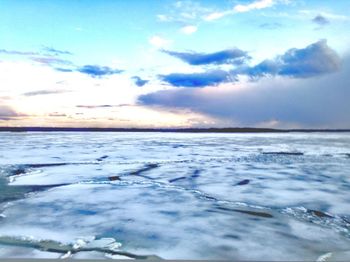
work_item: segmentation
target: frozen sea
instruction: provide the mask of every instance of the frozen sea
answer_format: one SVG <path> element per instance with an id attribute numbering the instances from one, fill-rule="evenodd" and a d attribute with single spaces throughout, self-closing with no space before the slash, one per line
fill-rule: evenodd
<path id="1" fill-rule="evenodd" d="M 10 133 L 4 132 L 0 134 L 0 258 L 150 258 L 179 259 L 289 260 L 325 261 L 330 260 L 350 260 L 350 133 L 235 133 L 229 134 L 165 133 L 31 132 Z"/>

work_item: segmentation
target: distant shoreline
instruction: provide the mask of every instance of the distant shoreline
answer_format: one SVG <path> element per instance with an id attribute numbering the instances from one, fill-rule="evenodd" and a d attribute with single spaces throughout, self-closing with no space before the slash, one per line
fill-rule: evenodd
<path id="1" fill-rule="evenodd" d="M 259 128 L 251 128 L 247 127 L 239 128 L 86 128 L 64 127 L 0 127 L 0 132 L 153 132 L 176 133 L 279 133 L 302 132 L 350 132 L 350 129 L 281 129 Z"/>

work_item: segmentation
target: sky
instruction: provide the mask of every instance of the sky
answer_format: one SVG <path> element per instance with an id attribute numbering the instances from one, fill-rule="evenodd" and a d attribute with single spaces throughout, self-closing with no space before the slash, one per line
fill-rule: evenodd
<path id="1" fill-rule="evenodd" d="M 134 0 L 127 1 L 111 0 L 0 0 L 0 126 L 102 127 L 155 128 L 220 127 L 314 128 L 350 128 L 350 0 L 229 0 L 203 1 L 181 0 L 148 1 Z"/>

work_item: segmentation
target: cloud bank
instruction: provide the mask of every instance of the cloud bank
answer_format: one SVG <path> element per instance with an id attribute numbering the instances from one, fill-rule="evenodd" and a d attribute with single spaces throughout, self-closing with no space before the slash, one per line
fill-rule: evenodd
<path id="1" fill-rule="evenodd" d="M 169 90 L 165 90 L 139 96 L 139 103 L 143 105 L 185 109 L 204 114 L 223 120 L 229 120 L 240 126 L 260 126 L 282 128 L 350 128 L 350 104 L 348 100 L 350 96 L 350 57 L 340 58 L 335 51 L 328 46 L 326 40 L 321 40 L 304 48 L 299 49 L 295 48 L 288 50 L 283 54 L 272 59 L 264 61 L 252 67 L 243 67 L 229 72 L 223 71 L 217 71 L 193 74 L 173 74 L 162 76 L 163 80 L 176 87 L 180 86 L 189 87 L 205 87 L 203 88 L 180 88 Z M 254 81 L 240 82 L 235 78 L 239 73 L 254 79 Z"/>
<path id="2" fill-rule="evenodd" d="M 241 126 L 257 126 L 262 123 L 276 122 L 278 127 L 291 127 L 287 125 L 293 124 L 293 127 L 318 128 L 350 128 L 350 103 L 347 101 L 350 96 L 350 80 L 348 76 L 350 73 L 350 59 L 347 59 L 347 65 L 339 72 L 335 74 L 327 75 L 317 78 L 302 79 L 280 78 L 267 78 L 245 84 L 241 86 L 237 84 L 228 88 L 220 87 L 209 87 L 202 89 L 178 89 L 162 91 L 140 96 L 139 103 L 143 105 L 160 106 L 167 108 L 182 108 L 210 115 L 220 119 L 229 119 Z"/>
<path id="3" fill-rule="evenodd" d="M 293 77 L 298 78 L 304 78 L 335 72 L 340 69 L 341 60 L 335 51 L 328 46 L 326 40 L 321 40 L 302 49 L 293 48 L 289 50 L 282 55 L 270 60 L 266 60 L 259 64 L 253 67 L 243 69 L 239 69 L 235 72 L 242 74 L 244 74 L 253 77 L 268 75 L 276 75 Z"/>

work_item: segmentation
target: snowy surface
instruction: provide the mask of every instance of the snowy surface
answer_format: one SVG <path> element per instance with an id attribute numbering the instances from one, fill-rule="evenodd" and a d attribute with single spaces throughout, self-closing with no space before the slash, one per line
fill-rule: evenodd
<path id="1" fill-rule="evenodd" d="M 61 257 L 84 258 L 131 258 L 135 255 L 156 256 L 168 259 L 224 259 L 247 260 L 315 260 L 326 253 L 349 254 L 350 246 L 350 133 L 234 134 L 128 133 L 54 133 L 37 132 L 33 133 L 0 133 L 0 257 L 57 258 Z"/>

